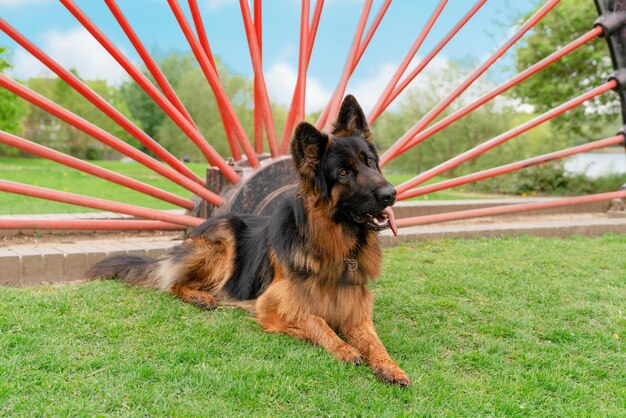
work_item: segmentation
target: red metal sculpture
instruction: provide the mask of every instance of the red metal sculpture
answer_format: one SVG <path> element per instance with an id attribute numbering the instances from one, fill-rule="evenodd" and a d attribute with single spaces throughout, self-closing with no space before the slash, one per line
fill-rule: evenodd
<path id="1" fill-rule="evenodd" d="M 284 131 L 280 137 L 276 131 L 262 67 L 262 0 L 255 0 L 252 12 L 247 0 L 239 1 L 254 74 L 254 142 L 248 137 L 223 88 L 196 0 L 188 0 L 193 23 L 193 28 L 177 0 L 168 0 L 168 4 L 216 98 L 219 112 L 231 153 L 231 164 L 213 148 L 201 132 L 154 59 L 149 54 L 115 0 L 104 0 L 155 81 L 156 85 L 137 68 L 72 0 L 59 0 L 185 134 L 195 145 L 211 166 L 206 181 L 199 178 L 181 162 L 75 76 L 61 66 L 0 17 L 0 29 L 157 156 L 158 161 L 5 75 L 0 75 L 1 86 L 195 194 L 194 199 L 178 196 L 10 134 L 0 131 L 0 143 L 46 158 L 179 206 L 194 216 L 182 215 L 18 183 L 0 180 L 0 191 L 15 193 L 132 215 L 145 220 L 0 220 L 0 228 L 47 229 L 171 230 L 196 226 L 213 213 L 233 211 L 269 214 L 282 196 L 292 190 L 291 163 L 286 155 L 292 130 L 305 114 L 306 76 L 325 0 L 316 0 L 312 15 L 310 0 L 302 0 L 298 73 Z M 525 34 L 558 4 L 560 0 L 548 0 L 507 41 L 382 154 L 381 165 L 386 164 L 501 94 L 584 45 L 602 36 L 607 38 L 616 72 L 608 81 L 523 124 L 426 171 L 398 186 L 398 201 L 508 173 L 545 162 L 608 146 L 624 144 L 624 131 L 615 136 L 429 185 L 422 183 L 488 151 L 521 134 L 598 96 L 614 90 L 620 95 L 625 123 L 626 53 L 626 0 L 595 0 L 600 17 L 589 31 L 476 100 L 438 121 L 433 123 L 451 104 Z M 369 114 L 368 121 L 373 123 L 487 1 L 479 0 L 469 10 L 410 73 L 402 77 L 447 4 L 447 0 L 440 0 Z M 366 31 L 373 0 L 365 0 L 346 61 L 338 84 L 316 123 L 319 128 L 328 127 L 335 116 L 349 80 L 390 6 L 392 0 L 385 0 Z M 626 189 L 621 191 L 534 203 L 400 219 L 398 225 L 407 226 L 530 210 L 626 197 Z M 263 136 L 266 135 L 270 156 L 263 154 Z"/>

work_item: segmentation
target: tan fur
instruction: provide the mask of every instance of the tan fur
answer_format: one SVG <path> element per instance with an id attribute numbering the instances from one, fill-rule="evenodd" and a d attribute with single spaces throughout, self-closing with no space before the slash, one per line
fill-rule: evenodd
<path id="1" fill-rule="evenodd" d="M 233 273 L 235 260 L 235 244 L 232 230 L 226 221 L 213 226 L 209 239 L 202 237 L 188 238 L 182 245 L 191 249 L 181 262 L 175 263 L 172 259 L 168 259 L 161 264 L 159 271 L 161 279 L 161 288 L 168 291 L 186 301 L 189 297 L 194 300 L 206 298 L 193 291 L 203 292 L 212 298 L 212 304 L 215 304 L 221 289 Z"/>
<path id="2" fill-rule="evenodd" d="M 357 270 L 350 272 L 350 284 L 341 283 L 341 279 L 346 268 L 345 259 L 350 253 L 355 243 L 353 238 L 345 233 L 340 225 L 332 223 L 326 213 L 328 209 L 311 197 L 306 207 L 309 221 L 308 235 L 310 242 L 309 252 L 306 256 L 309 266 L 314 265 L 320 267 L 312 270 L 317 276 L 303 282 L 294 281 L 284 273 L 289 270 L 281 264 L 273 253 L 271 259 L 276 274 L 272 283 L 256 301 L 256 318 L 268 332 L 283 333 L 322 346 L 334 356 L 346 362 L 359 363 L 363 356 L 377 376 L 382 380 L 403 385 L 411 384 L 408 376 L 393 362 L 376 334 L 372 321 L 373 296 L 365 284 L 379 275 L 381 254 L 375 233 L 369 234 L 359 253 Z M 336 334 L 345 335 L 347 344 Z M 303 255 L 298 253 L 296 260 L 300 260 Z"/>

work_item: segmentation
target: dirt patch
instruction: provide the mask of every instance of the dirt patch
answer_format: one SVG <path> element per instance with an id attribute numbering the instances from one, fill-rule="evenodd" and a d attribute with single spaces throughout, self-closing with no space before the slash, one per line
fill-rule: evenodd
<path id="1" fill-rule="evenodd" d="M 96 241 L 105 243 L 128 242 L 165 241 L 183 239 L 183 232 L 179 231 L 138 231 L 134 232 L 124 231 L 123 232 L 117 231 L 112 232 L 104 231 L 85 231 L 83 232 L 72 232 L 62 233 L 58 232 L 50 233 L 44 233 L 26 232 L 13 235 L 0 236 L 0 248 L 18 245 L 34 245 L 47 243 L 70 244 L 89 241 Z"/>

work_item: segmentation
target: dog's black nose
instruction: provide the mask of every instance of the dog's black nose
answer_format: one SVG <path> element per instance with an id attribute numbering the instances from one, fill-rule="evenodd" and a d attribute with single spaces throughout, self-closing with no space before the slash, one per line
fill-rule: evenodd
<path id="1" fill-rule="evenodd" d="M 395 202 L 396 194 L 396 190 L 392 185 L 387 185 L 381 188 L 380 188 L 375 191 L 375 196 L 378 201 L 388 206 L 392 206 Z"/>

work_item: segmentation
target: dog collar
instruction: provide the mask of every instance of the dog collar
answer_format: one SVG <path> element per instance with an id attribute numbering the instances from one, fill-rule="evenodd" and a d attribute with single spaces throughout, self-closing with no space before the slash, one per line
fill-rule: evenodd
<path id="1" fill-rule="evenodd" d="M 358 261 L 354 258 L 347 258 L 343 260 L 347 263 L 347 270 L 350 271 L 355 271 L 358 267 Z"/>

